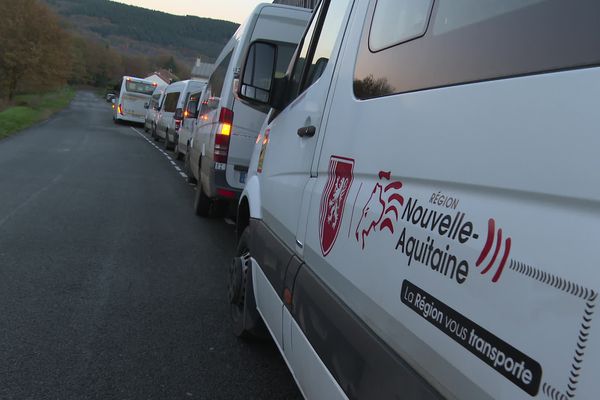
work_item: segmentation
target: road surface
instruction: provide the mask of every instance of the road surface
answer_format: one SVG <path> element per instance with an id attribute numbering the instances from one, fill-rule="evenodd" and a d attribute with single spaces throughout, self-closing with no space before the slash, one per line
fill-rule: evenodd
<path id="1" fill-rule="evenodd" d="M 226 270 L 234 245 L 234 229 L 222 220 L 196 218 L 191 209 L 194 191 L 167 157 L 130 126 L 113 124 L 109 105 L 90 92 L 78 92 L 70 107 L 44 123 L 0 142 L 0 399 L 295 399 L 301 397 L 291 376 L 273 343 L 247 343 L 231 335 L 226 292 Z"/>

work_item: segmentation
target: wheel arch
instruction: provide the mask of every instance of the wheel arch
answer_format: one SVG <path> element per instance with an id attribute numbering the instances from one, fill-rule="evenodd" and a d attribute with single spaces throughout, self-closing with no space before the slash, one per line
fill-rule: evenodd
<path id="1" fill-rule="evenodd" d="M 262 219 L 262 215 L 260 207 L 260 183 L 258 176 L 254 175 L 248 180 L 240 198 L 238 205 L 238 212 L 236 228 L 238 237 L 242 234 L 243 231 L 249 224 L 250 219 Z"/>

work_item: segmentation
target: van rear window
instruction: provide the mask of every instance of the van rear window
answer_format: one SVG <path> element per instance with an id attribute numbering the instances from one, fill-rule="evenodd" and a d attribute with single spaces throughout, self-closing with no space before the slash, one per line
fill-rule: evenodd
<path id="1" fill-rule="evenodd" d="M 147 95 L 152 95 L 152 94 L 156 88 L 153 84 L 141 82 L 131 81 L 126 81 L 126 91 L 128 92 L 135 93 L 139 93 Z"/>
<path id="2" fill-rule="evenodd" d="M 166 112 L 175 112 L 177 107 L 178 99 L 179 101 L 180 92 L 173 92 L 167 94 L 165 99 L 164 104 L 163 110 Z"/>
<path id="3" fill-rule="evenodd" d="M 399 35 L 397 27 L 380 25 L 392 20 L 411 21 L 423 21 L 422 8 L 414 7 L 414 2 L 403 0 L 396 3 L 390 9 L 399 14 L 397 18 L 389 15 L 375 19 L 377 0 L 371 0 L 367 23 L 370 29 L 364 29 L 355 68 L 354 87 L 355 96 L 361 100 L 388 95 L 488 80 L 600 65 L 600 25 L 597 20 L 600 13 L 600 0 L 580 0 L 573 2 L 562 0 L 438 0 L 434 3 L 426 30 L 422 36 L 400 43 L 395 42 L 414 36 L 410 35 Z M 370 49 L 369 42 L 374 40 L 378 46 Z M 407 13 L 421 13 L 411 18 Z M 415 28 L 412 32 L 419 35 L 419 30 Z M 403 10 L 401 4 L 407 4 Z"/>

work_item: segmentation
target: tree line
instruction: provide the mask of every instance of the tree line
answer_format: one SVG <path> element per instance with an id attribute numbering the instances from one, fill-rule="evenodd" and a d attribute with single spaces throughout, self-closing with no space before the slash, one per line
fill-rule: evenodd
<path id="1" fill-rule="evenodd" d="M 204 56 L 210 59 L 215 59 L 239 25 L 231 22 L 193 16 L 178 16 L 106 0 L 44 0 L 49 4 L 60 10 L 60 14 L 70 19 L 75 19 L 83 15 L 89 20 L 85 28 L 103 37 L 113 36 L 130 38 L 136 40 L 149 42 L 162 46 L 170 46 L 174 48 L 184 47 Z M 202 7 L 202 2 L 197 2 L 195 9 L 190 11 L 196 11 Z"/>
<path id="2" fill-rule="evenodd" d="M 166 68 L 182 78 L 189 74 L 189 66 L 183 65 L 168 54 L 159 54 L 151 57 L 130 55 L 119 53 L 103 41 L 87 37 L 68 31 L 58 16 L 45 4 L 37 0 L 0 0 L 3 20 L 0 26 L 0 99 L 12 100 L 18 92 L 33 92 L 54 89 L 68 84 L 104 87 L 117 84 L 123 75 L 145 76 L 158 68 Z"/>

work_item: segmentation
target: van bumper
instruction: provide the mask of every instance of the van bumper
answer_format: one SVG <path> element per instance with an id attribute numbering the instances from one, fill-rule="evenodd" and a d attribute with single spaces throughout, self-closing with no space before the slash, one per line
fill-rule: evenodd
<path id="1" fill-rule="evenodd" d="M 123 121 L 133 122 L 136 123 L 145 124 L 145 116 L 141 116 L 127 115 L 129 114 L 122 115 L 117 113 L 116 118 L 117 119 Z"/>
<path id="2" fill-rule="evenodd" d="M 227 182 L 226 175 L 226 171 L 214 170 L 214 192 L 210 194 L 216 198 L 229 200 L 230 201 L 234 201 L 237 203 L 242 193 L 242 189 L 231 187 Z"/>

